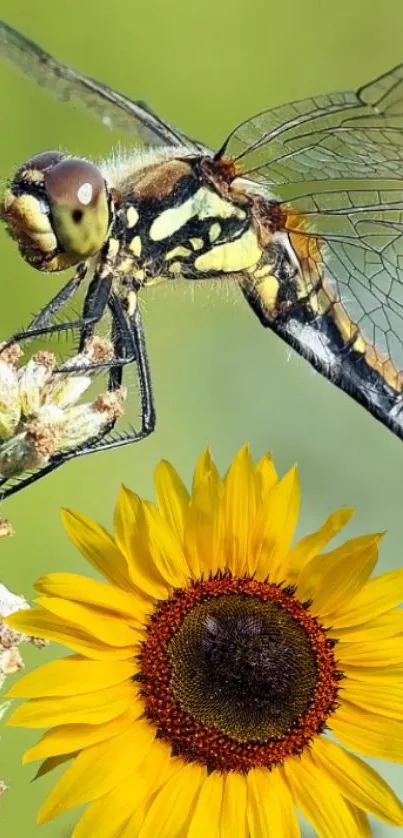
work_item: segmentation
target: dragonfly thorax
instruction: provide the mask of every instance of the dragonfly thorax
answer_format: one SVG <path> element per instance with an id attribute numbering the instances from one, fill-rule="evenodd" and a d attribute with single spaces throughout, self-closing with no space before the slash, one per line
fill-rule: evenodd
<path id="1" fill-rule="evenodd" d="M 140 286 L 158 277 L 195 279 L 239 272 L 258 264 L 262 251 L 253 223 L 253 201 L 240 190 L 232 190 L 230 184 L 221 184 L 210 177 L 202 158 L 166 160 L 158 165 L 146 167 L 143 172 L 137 170 L 131 178 L 126 178 L 112 190 L 115 195 L 115 218 L 106 250 L 108 258 L 114 260 L 121 273 L 131 273 Z"/>

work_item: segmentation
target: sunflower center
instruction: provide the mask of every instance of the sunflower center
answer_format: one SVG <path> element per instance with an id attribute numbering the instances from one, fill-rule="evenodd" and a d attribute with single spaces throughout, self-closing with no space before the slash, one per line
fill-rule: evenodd
<path id="1" fill-rule="evenodd" d="M 298 622 L 278 604 L 271 601 L 263 601 L 245 594 L 228 594 L 196 606 L 185 618 L 179 631 L 170 642 L 168 649 L 172 671 L 171 690 L 182 706 L 192 716 L 207 725 L 214 725 L 223 732 L 232 736 L 239 741 L 247 741 L 252 738 L 266 740 L 283 735 L 309 706 L 317 681 L 317 665 L 306 633 Z"/>
<path id="2" fill-rule="evenodd" d="M 283 762 L 287 756 L 300 754 L 315 735 L 321 732 L 335 707 L 341 674 L 337 669 L 333 649 L 334 643 L 309 610 L 309 604 L 298 601 L 293 589 L 267 582 L 258 582 L 249 577 L 237 578 L 228 573 L 219 573 L 211 579 L 194 582 L 187 588 L 179 589 L 168 599 L 159 603 L 150 619 L 140 656 L 140 673 L 138 678 L 147 716 L 157 729 L 158 735 L 171 744 L 172 752 L 186 759 L 203 763 L 213 770 L 247 771 L 254 767 L 272 767 Z"/>

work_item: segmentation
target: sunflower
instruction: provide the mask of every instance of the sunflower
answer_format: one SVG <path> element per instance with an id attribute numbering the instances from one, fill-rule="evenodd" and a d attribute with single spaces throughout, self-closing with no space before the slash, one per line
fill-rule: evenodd
<path id="1" fill-rule="evenodd" d="M 40 775 L 65 761 L 71 761 L 39 812 L 40 823 L 80 804 L 89 803 L 73 833 L 75 838 L 295 838 L 299 835 L 297 809 L 323 838 L 369 836 L 368 812 L 393 825 L 403 825 L 403 806 L 381 776 L 354 753 L 400 761 L 403 756 L 403 619 L 397 606 L 403 595 L 403 570 L 370 578 L 377 560 L 379 534 L 355 538 L 328 552 L 321 551 L 350 518 L 353 510 L 343 509 L 331 515 L 320 528 L 291 547 L 298 514 L 300 491 L 295 467 L 279 480 L 268 454 L 255 467 L 246 446 L 238 454 L 223 479 L 207 451 L 197 464 L 191 495 L 168 462 L 161 462 L 155 472 L 156 506 L 123 487 L 116 506 L 114 538 L 99 525 L 75 512 L 64 512 L 64 523 L 73 542 L 107 582 L 67 573 L 49 574 L 36 583 L 39 607 L 8 617 L 8 624 L 22 632 L 68 645 L 75 654 L 45 665 L 21 679 L 8 695 L 31 699 L 13 712 L 9 725 L 52 728 L 25 754 L 25 762 L 41 759 Z"/>

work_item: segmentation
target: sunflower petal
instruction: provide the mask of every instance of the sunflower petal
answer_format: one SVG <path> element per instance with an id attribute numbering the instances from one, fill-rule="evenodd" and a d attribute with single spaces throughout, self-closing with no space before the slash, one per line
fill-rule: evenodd
<path id="1" fill-rule="evenodd" d="M 93 692 L 70 697 L 42 698 L 33 699 L 20 706 L 15 710 L 7 721 L 7 725 L 40 728 L 71 723 L 98 724 L 109 721 L 138 705 L 139 711 L 143 713 L 143 705 L 136 697 L 135 686 L 131 683 L 126 683 Z"/>
<path id="2" fill-rule="evenodd" d="M 356 823 L 357 835 L 361 838 L 372 838 L 373 835 L 372 831 L 367 814 L 362 810 L 350 802 L 349 807 L 352 814 L 354 818 Z"/>
<path id="3" fill-rule="evenodd" d="M 399 826 L 403 825 L 403 806 L 396 795 L 381 776 L 365 762 L 324 737 L 317 737 L 314 742 L 311 753 L 316 764 L 320 771 L 325 772 L 331 782 L 335 784 L 342 795 L 360 808 L 368 811 L 377 817 L 389 823 Z"/>
<path id="4" fill-rule="evenodd" d="M 137 523 L 141 502 L 139 497 L 131 492 L 123 483 L 120 488 L 115 506 L 114 515 L 114 535 L 117 546 L 124 557 L 131 553 L 133 536 L 137 528 Z"/>
<path id="5" fill-rule="evenodd" d="M 182 766 L 159 791 L 151 804 L 137 838 L 167 838 L 167 836 L 180 836 L 189 818 L 189 814 L 192 810 L 202 784 L 206 776 L 206 769 L 195 763 L 189 763 Z"/>
<path id="6" fill-rule="evenodd" d="M 354 514 L 355 510 L 351 508 L 343 508 L 331 514 L 324 522 L 319 529 L 301 539 L 290 551 L 287 558 L 287 575 L 293 577 L 298 576 L 305 565 L 316 555 L 320 553 L 335 536 L 349 521 Z"/>
<path id="7" fill-rule="evenodd" d="M 159 787 L 166 777 L 170 758 L 170 750 L 165 744 L 154 741 L 151 749 L 136 770 L 106 795 L 94 801 L 86 810 L 75 830 L 72 838 L 88 838 L 92 836 L 99 838 L 121 838 L 123 829 L 135 811 L 141 810 L 144 802 L 151 798 L 156 786 Z"/>
<path id="8" fill-rule="evenodd" d="M 339 793 L 335 785 L 318 769 L 309 755 L 304 755 L 299 761 L 292 759 L 286 761 L 284 769 L 295 802 L 303 815 L 311 824 L 321 838 L 361 838 L 357 825 L 356 819 L 348 803 Z"/>
<path id="9" fill-rule="evenodd" d="M 212 470 L 196 483 L 186 516 L 184 539 L 184 547 L 191 573 L 195 578 L 215 572 L 225 564 L 223 540 L 224 536 L 222 508 L 222 482 Z"/>
<path id="10" fill-rule="evenodd" d="M 284 561 L 293 538 L 297 521 L 300 503 L 300 490 L 297 470 L 294 466 L 267 494 L 265 500 L 259 508 L 250 532 L 248 567 L 250 573 L 254 573 L 257 580 L 264 580 L 269 576 L 271 581 L 284 581 Z"/>
<path id="11" fill-rule="evenodd" d="M 72 751 L 68 753 L 47 758 L 42 762 L 33 778 L 33 782 L 37 780 L 49 773 L 63 764 L 71 760 L 77 756 L 77 752 Z"/>
<path id="12" fill-rule="evenodd" d="M 122 838 L 122 834 L 131 836 L 136 835 L 145 815 L 145 807 L 152 798 L 155 792 L 166 780 L 170 773 L 171 754 L 169 746 L 162 742 L 154 741 L 144 760 L 137 767 L 118 787 L 114 788 L 106 795 L 94 801 L 86 810 L 73 834 L 73 838 L 88 838 L 92 836 L 99 838 Z M 124 828 L 127 824 L 130 829 L 127 834 Z M 135 816 L 141 813 L 140 820 Z"/>
<path id="13" fill-rule="evenodd" d="M 248 802 L 247 814 L 250 834 L 250 838 L 297 838 L 301 835 L 293 802 L 287 781 L 278 768 L 270 772 L 265 769 L 259 769 L 251 770 L 247 776 Z"/>
<path id="14" fill-rule="evenodd" d="M 378 576 L 369 580 L 356 596 L 344 605 L 342 605 L 334 615 L 332 622 L 333 628 L 343 628 L 358 625 L 374 619 L 403 602 L 403 569 L 398 569 Z"/>
<path id="15" fill-rule="evenodd" d="M 150 603 L 133 592 L 128 592 L 117 587 L 94 579 L 83 577 L 77 574 L 58 572 L 40 577 L 35 583 L 35 588 L 38 593 L 61 598 L 95 606 L 124 615 L 135 621 L 137 620 L 142 624 L 144 616 L 150 613 Z"/>
<path id="16" fill-rule="evenodd" d="M 224 838 L 248 838 L 248 829 L 246 816 L 247 808 L 247 788 L 245 776 L 234 772 L 230 772 L 225 775 L 222 803 L 221 818 L 221 833 Z"/>
<path id="17" fill-rule="evenodd" d="M 352 599 L 368 580 L 376 564 L 378 553 L 378 545 L 382 534 L 373 534 L 352 539 L 334 550 L 325 554 L 317 555 L 306 564 L 297 581 L 299 599 L 312 600 L 311 610 L 313 614 L 318 614 L 322 617 L 333 613 L 346 602 Z"/>
<path id="18" fill-rule="evenodd" d="M 187 585 L 189 574 L 189 568 L 181 544 L 175 534 L 169 527 L 160 513 L 152 503 L 142 502 L 143 521 L 140 517 L 140 529 L 144 521 L 143 539 L 147 544 L 150 560 L 163 580 L 171 587 L 175 588 Z"/>
<path id="19" fill-rule="evenodd" d="M 367 711 L 397 719 L 403 721 L 403 683 L 397 681 L 391 684 L 371 684 L 370 689 L 368 684 L 346 678 L 343 682 L 343 697 L 357 706 L 361 707 Z"/>
<path id="20" fill-rule="evenodd" d="M 376 757 L 396 762 L 403 762 L 403 721 L 392 719 L 369 712 L 345 700 L 336 711 L 329 721 L 329 725 L 335 736 L 347 747 L 367 757 Z"/>
<path id="21" fill-rule="evenodd" d="M 337 646 L 337 654 L 340 659 L 342 665 L 370 667 L 388 667 L 403 664 L 403 642 L 401 637 L 387 638 L 378 644 L 364 643 L 354 643 L 340 642 Z"/>
<path id="22" fill-rule="evenodd" d="M 184 524 L 185 516 L 190 498 L 189 494 L 183 482 L 175 470 L 168 461 L 162 460 L 155 469 L 154 476 L 155 491 L 159 510 L 168 527 L 175 533 L 179 541 L 183 542 Z"/>
<path id="23" fill-rule="evenodd" d="M 21 678 L 8 692 L 8 697 L 26 697 L 30 698 L 73 695 L 77 695 L 103 689 L 123 682 L 130 679 L 136 670 L 130 661 L 110 661 L 106 663 L 102 661 L 72 660 L 67 658 L 49 662 Z"/>
<path id="24" fill-rule="evenodd" d="M 120 648 L 106 645 L 95 638 L 92 634 L 80 629 L 77 625 L 73 625 L 62 619 L 41 609 L 30 608 L 19 612 L 15 612 L 4 620 L 8 625 L 20 632 L 31 636 L 55 641 L 71 648 L 79 653 L 96 660 L 110 659 L 125 660 L 133 657 L 133 648 L 129 646 Z"/>
<path id="25" fill-rule="evenodd" d="M 23 759 L 24 764 L 37 760 L 75 751 L 79 751 L 97 743 L 111 738 L 129 728 L 136 717 L 135 707 L 114 719 L 97 725 L 91 724 L 74 724 L 60 725 L 46 732 L 38 743 L 25 752 Z M 140 716 L 140 704 L 137 709 Z"/>
<path id="26" fill-rule="evenodd" d="M 131 584 L 126 559 L 117 547 L 110 534 L 100 525 L 85 516 L 71 510 L 63 509 L 62 514 L 63 525 L 72 542 L 82 554 L 102 576 L 122 590 L 131 590 Z"/>
<path id="27" fill-rule="evenodd" d="M 255 473 L 257 482 L 258 496 L 262 502 L 268 493 L 278 481 L 278 476 L 272 460 L 272 456 L 271 453 L 267 453 L 260 459 L 255 467 Z"/>
<path id="28" fill-rule="evenodd" d="M 403 634 L 403 608 L 395 608 L 390 611 L 377 617 L 373 620 L 365 623 L 344 628 L 331 628 L 329 631 L 329 636 L 345 642 L 371 642 L 381 640 L 401 634 Z"/>
<path id="29" fill-rule="evenodd" d="M 115 510 L 115 535 L 118 546 L 126 558 L 131 581 L 141 593 L 152 598 L 166 598 L 169 592 L 169 587 L 159 572 L 151 558 L 146 538 L 147 529 L 144 518 L 143 504 L 140 498 L 126 487 L 122 485 Z"/>
<path id="30" fill-rule="evenodd" d="M 223 505 L 224 527 L 224 545 L 226 565 L 234 574 L 242 575 L 247 568 L 248 546 L 251 526 L 256 514 L 258 504 L 257 485 L 254 468 L 249 448 L 246 444 L 235 457 L 226 475 L 224 482 Z"/>
<path id="31" fill-rule="evenodd" d="M 155 733 L 148 722 L 138 721 L 129 729 L 110 740 L 105 741 L 88 748 L 81 752 L 59 780 L 42 807 L 38 817 L 39 824 L 54 817 L 75 806 L 98 799 L 109 792 L 113 788 L 119 786 L 123 780 L 131 774 L 151 747 Z"/>
<path id="32" fill-rule="evenodd" d="M 141 777 L 134 786 L 131 776 L 114 788 L 112 791 L 91 803 L 84 812 L 72 834 L 72 838 L 112 838 L 119 838 L 134 810 L 146 797 L 147 791 Z"/>
<path id="33" fill-rule="evenodd" d="M 343 665 L 343 672 L 345 676 L 359 682 L 366 683 L 369 690 L 375 684 L 380 684 L 389 685 L 396 684 L 396 679 L 403 679 L 403 666 L 397 667 L 373 667 L 353 666 Z"/>
<path id="34" fill-rule="evenodd" d="M 187 834 L 187 838 L 205 838 L 206 834 L 211 838 L 220 838 L 221 832 L 220 826 L 221 820 L 221 811 L 224 779 L 222 774 L 213 771 L 204 781 L 201 787 L 200 793 L 192 813 L 191 822 Z"/>
<path id="35" fill-rule="evenodd" d="M 35 601 L 46 610 L 69 623 L 77 626 L 85 630 L 106 645 L 115 646 L 134 646 L 142 636 L 128 625 L 125 621 L 89 605 L 83 605 L 56 597 L 40 597 Z"/>
<path id="36" fill-rule="evenodd" d="M 192 493 L 194 492 L 200 480 L 203 480 L 207 473 L 213 472 L 218 479 L 221 480 L 215 463 L 211 455 L 210 449 L 208 447 L 200 457 L 196 465 L 194 472 L 192 488 Z"/>

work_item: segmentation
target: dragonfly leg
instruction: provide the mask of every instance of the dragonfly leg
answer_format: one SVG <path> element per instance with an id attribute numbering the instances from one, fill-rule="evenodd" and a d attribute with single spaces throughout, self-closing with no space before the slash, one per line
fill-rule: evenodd
<path id="1" fill-rule="evenodd" d="M 79 267 L 74 277 L 68 281 L 65 285 L 41 310 L 31 321 L 25 329 L 15 333 L 0 349 L 0 354 L 12 344 L 40 336 L 48 333 L 47 329 L 46 325 L 50 318 L 54 316 L 65 305 L 78 289 L 86 274 L 87 268 L 83 262 Z M 70 324 L 57 324 L 57 332 L 64 328 L 70 328 Z"/>
<path id="2" fill-rule="evenodd" d="M 155 428 L 156 418 L 146 346 L 139 308 L 132 317 L 127 317 L 118 298 L 111 294 L 107 303 L 111 311 L 113 324 L 112 337 L 118 362 L 110 362 L 108 389 L 113 391 L 120 387 L 123 379 L 123 366 L 133 362 L 137 363 L 141 408 L 141 426 L 138 431 L 133 428 L 127 433 L 119 435 L 109 440 L 104 438 L 112 431 L 115 421 L 111 421 L 97 437 L 74 449 L 59 454 L 53 457 L 48 464 L 38 471 L 20 479 L 0 492 L 0 499 L 3 500 L 27 487 L 58 468 L 66 462 L 80 456 L 120 447 L 141 441 L 151 434 Z"/>

